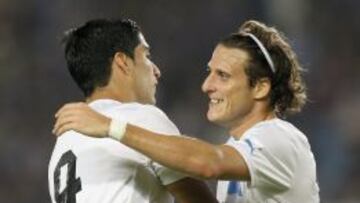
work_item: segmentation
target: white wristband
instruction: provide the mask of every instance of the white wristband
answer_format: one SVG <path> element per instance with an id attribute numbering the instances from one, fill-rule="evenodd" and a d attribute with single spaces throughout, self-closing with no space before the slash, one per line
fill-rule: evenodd
<path id="1" fill-rule="evenodd" d="M 120 141 L 124 137 L 126 129 L 127 123 L 128 122 L 117 121 L 119 120 L 112 119 L 109 128 L 109 137 L 115 140 Z"/>

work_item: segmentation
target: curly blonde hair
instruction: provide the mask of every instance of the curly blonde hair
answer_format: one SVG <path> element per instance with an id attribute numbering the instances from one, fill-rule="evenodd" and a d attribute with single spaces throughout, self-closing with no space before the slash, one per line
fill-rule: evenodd
<path id="1" fill-rule="evenodd" d="M 271 82 L 270 105 L 279 116 L 284 116 L 301 111 L 307 100 L 306 92 L 306 88 L 302 78 L 302 74 L 304 71 L 299 62 L 295 53 L 292 49 L 284 35 L 273 27 L 269 27 L 258 21 L 250 20 L 243 23 L 238 32 L 227 37 L 220 41 L 220 44 L 232 48 L 238 48 L 246 51 L 249 53 L 250 59 L 245 71 L 248 77 L 250 86 L 254 87 L 258 80 L 265 77 L 269 78 Z M 264 54 L 254 40 L 245 33 L 249 33 L 255 36 L 264 46 L 268 52 L 274 64 L 275 72 L 272 71 L 267 60 L 264 56 Z"/>

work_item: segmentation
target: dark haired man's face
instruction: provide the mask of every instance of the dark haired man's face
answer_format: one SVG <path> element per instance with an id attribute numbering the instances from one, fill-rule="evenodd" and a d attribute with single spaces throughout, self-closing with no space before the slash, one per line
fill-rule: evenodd
<path id="1" fill-rule="evenodd" d="M 151 61 L 150 56 L 150 48 L 143 35 L 140 32 L 139 37 L 140 44 L 135 48 L 134 57 L 134 64 L 133 62 L 134 70 L 134 76 L 135 86 L 134 90 L 137 97 L 137 101 L 141 103 L 148 104 L 155 104 L 156 100 L 155 96 L 157 83 L 160 76 L 160 71 L 156 65 Z"/>

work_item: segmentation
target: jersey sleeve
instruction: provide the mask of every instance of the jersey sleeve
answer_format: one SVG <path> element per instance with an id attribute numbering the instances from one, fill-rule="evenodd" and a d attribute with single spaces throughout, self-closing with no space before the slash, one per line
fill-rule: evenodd
<path id="1" fill-rule="evenodd" d="M 242 139 L 238 141 L 232 139 L 226 144 L 236 149 L 243 157 L 248 167 L 250 173 L 251 181 L 249 184 L 250 187 L 256 187 L 260 189 L 269 190 L 276 192 L 276 191 L 280 192 L 290 188 L 292 183 L 292 180 L 295 168 L 295 162 L 296 154 L 290 139 L 281 132 L 272 129 L 268 130 L 258 130 L 254 132 L 250 132 Z"/>
<path id="2" fill-rule="evenodd" d="M 165 113 L 158 108 L 154 106 L 150 105 L 139 105 L 135 108 L 131 108 L 133 112 L 127 115 L 131 117 L 126 118 L 130 123 L 138 126 L 158 133 L 175 136 L 180 136 L 180 132 L 174 123 L 167 117 Z M 159 178 L 163 185 L 167 185 L 177 181 L 183 178 L 188 177 L 185 174 L 175 171 L 164 166 L 156 162 L 150 161 L 151 166 L 154 172 Z M 134 114 L 136 116 L 130 116 Z M 123 121 L 124 119 L 119 118 Z"/>

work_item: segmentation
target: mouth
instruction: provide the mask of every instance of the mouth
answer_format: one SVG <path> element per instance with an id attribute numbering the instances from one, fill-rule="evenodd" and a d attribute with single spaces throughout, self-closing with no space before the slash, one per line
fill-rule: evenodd
<path id="1" fill-rule="evenodd" d="M 212 106 L 217 105 L 223 102 L 225 100 L 221 99 L 210 99 L 209 105 L 210 104 Z"/>

